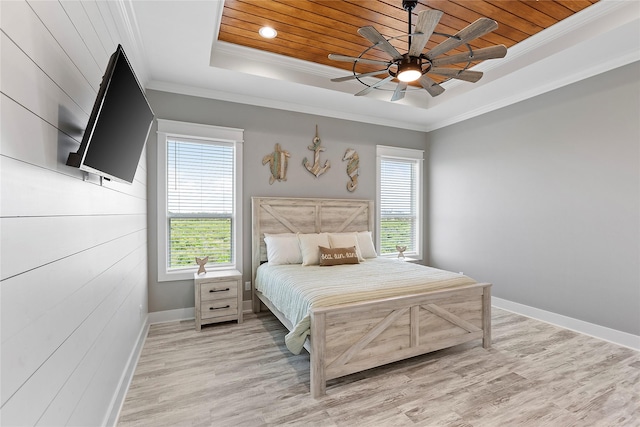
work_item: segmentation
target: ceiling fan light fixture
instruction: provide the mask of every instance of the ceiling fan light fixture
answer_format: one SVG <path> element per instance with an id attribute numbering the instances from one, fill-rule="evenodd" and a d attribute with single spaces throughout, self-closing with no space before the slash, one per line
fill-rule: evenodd
<path id="1" fill-rule="evenodd" d="M 419 57 L 410 57 L 408 58 L 404 58 L 398 66 L 397 79 L 403 82 L 411 82 L 416 80 L 420 78 L 422 74 L 422 69 Z"/>
<path id="2" fill-rule="evenodd" d="M 414 69 L 408 69 L 400 72 L 397 76 L 398 80 L 402 81 L 403 82 L 411 82 L 416 80 L 420 78 L 422 74 L 421 71 Z"/>
<path id="3" fill-rule="evenodd" d="M 272 39 L 276 37 L 277 35 L 277 31 L 271 27 L 266 26 L 259 28 L 259 35 L 264 38 L 268 39 Z"/>

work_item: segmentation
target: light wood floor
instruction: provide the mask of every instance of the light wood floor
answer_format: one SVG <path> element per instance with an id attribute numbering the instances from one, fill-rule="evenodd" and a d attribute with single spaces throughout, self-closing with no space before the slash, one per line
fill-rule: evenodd
<path id="1" fill-rule="evenodd" d="M 284 328 L 271 314 L 247 315 L 243 324 L 228 323 L 209 326 L 196 333 L 193 321 L 152 325 L 119 419 L 118 426 L 258 426 L 295 425 L 328 426 L 562 426 L 640 426 L 640 353 L 602 341 L 500 310 L 493 309 L 493 348 L 482 349 L 480 341 L 433 353 L 329 382 L 326 397 L 314 401 L 309 394 L 309 355 L 291 355 L 283 344 Z"/>

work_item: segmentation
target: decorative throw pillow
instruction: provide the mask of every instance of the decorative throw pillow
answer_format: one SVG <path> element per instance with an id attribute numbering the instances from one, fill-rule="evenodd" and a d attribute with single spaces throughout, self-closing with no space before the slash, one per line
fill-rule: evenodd
<path id="1" fill-rule="evenodd" d="M 267 249 L 267 260 L 271 265 L 294 264 L 298 264 L 302 263 L 302 256 L 297 235 L 292 233 L 274 234 L 269 234 L 265 233 L 264 241 Z"/>
<path id="2" fill-rule="evenodd" d="M 372 235 L 371 231 L 364 231 L 362 232 L 357 232 L 358 247 L 359 247 L 362 257 L 366 259 L 371 258 L 377 258 L 377 253 L 374 244 L 372 240 Z"/>
<path id="3" fill-rule="evenodd" d="M 358 264 L 359 262 L 355 246 L 339 248 L 329 248 L 321 246 L 319 247 L 320 257 L 320 266 L 328 266 L 344 264 Z"/>
<path id="4" fill-rule="evenodd" d="M 319 246 L 331 247 L 330 246 L 329 238 L 327 233 L 311 233 L 309 234 L 298 234 L 299 244 L 300 242 L 300 248 L 302 255 L 302 265 L 306 266 L 309 265 L 319 265 Z"/>
<path id="5" fill-rule="evenodd" d="M 329 239 L 331 244 L 331 248 L 346 248 L 354 246 L 360 262 L 364 261 L 358 242 L 357 233 L 355 232 L 349 232 L 345 233 L 329 233 Z"/>

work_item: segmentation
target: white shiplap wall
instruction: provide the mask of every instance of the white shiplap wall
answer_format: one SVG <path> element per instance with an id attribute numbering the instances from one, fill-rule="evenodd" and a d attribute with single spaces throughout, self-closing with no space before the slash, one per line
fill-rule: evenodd
<path id="1" fill-rule="evenodd" d="M 145 327 L 147 312 L 147 268 L 146 153 L 142 155 L 133 186 L 105 181 L 102 186 L 95 176 L 84 182 L 81 171 L 65 166 L 68 153 L 77 149 L 109 57 L 119 42 L 123 45 L 141 81 L 145 82 L 138 45 L 130 33 L 126 2 L 64 1 L 4 1 L 0 2 L 0 97 L 0 238 L 1 366 L 0 425 L 93 425 L 112 424 Z"/>

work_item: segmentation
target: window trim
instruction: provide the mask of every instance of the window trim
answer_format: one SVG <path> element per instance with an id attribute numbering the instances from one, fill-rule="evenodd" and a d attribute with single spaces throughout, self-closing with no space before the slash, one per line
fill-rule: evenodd
<path id="1" fill-rule="evenodd" d="M 417 167 L 415 192 L 417 212 L 417 228 L 416 232 L 417 244 L 417 251 L 405 252 L 405 256 L 420 261 L 424 259 L 424 209 L 423 202 L 424 198 L 423 194 L 424 158 L 424 150 L 388 146 L 380 145 L 376 145 L 376 171 L 377 175 L 376 184 L 376 249 L 381 257 L 390 257 L 394 256 L 390 254 L 380 254 L 381 248 L 381 163 L 383 158 L 392 158 L 417 161 L 418 169 Z"/>
<path id="2" fill-rule="evenodd" d="M 243 271 L 242 257 L 243 253 L 242 224 L 243 215 L 242 210 L 242 176 L 242 165 L 243 137 L 244 129 L 231 128 L 161 119 L 157 119 L 158 127 L 157 136 L 157 242 L 158 282 L 193 279 L 193 275 L 197 270 L 197 266 L 168 272 L 167 266 L 168 232 L 166 225 L 168 220 L 167 209 L 167 139 L 172 138 L 182 138 L 192 140 L 206 140 L 233 143 L 234 149 L 234 192 L 233 241 L 233 264 L 218 267 L 208 266 L 208 270 L 234 270 Z"/>

